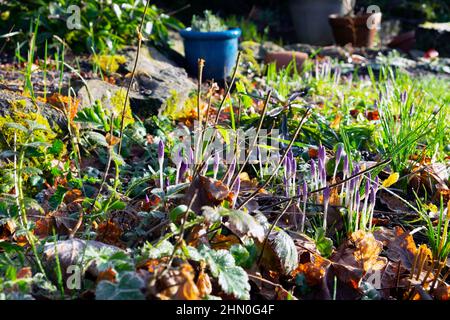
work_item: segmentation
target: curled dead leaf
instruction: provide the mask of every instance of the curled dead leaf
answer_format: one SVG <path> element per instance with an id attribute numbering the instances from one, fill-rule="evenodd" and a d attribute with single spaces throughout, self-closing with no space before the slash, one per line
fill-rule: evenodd
<path id="1" fill-rule="evenodd" d="M 211 294 L 212 290 L 212 286 L 209 275 L 202 270 L 199 274 L 196 284 L 197 287 L 199 291 L 199 295 L 202 297 Z"/>

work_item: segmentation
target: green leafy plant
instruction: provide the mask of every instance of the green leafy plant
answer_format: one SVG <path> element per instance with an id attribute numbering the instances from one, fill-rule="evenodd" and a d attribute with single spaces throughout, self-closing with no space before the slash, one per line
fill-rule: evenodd
<path id="1" fill-rule="evenodd" d="M 191 27 L 193 31 L 208 32 L 214 32 L 223 31 L 227 29 L 226 25 L 224 23 L 218 16 L 214 15 L 211 11 L 207 10 L 206 9 L 203 13 L 203 17 L 198 16 L 194 15 L 191 22 Z"/>
<path id="2" fill-rule="evenodd" d="M 77 1 L 60 0 L 49 2 L 45 0 L 38 0 L 22 1 L 14 0 L 0 3 L 0 11 L 2 15 L 2 23 L 0 29 L 0 34 L 11 33 L 11 29 L 19 33 L 14 36 L 14 40 L 21 42 L 27 38 L 30 23 L 38 18 L 40 31 L 37 41 L 37 46 L 47 41 L 53 44 L 56 36 L 68 43 L 72 49 L 78 52 L 92 52 L 92 48 L 98 52 L 111 51 L 119 46 L 132 44 L 137 38 L 136 31 L 144 11 L 144 1 L 126 0 L 115 0 L 110 4 L 106 1 L 97 1 L 93 0 L 85 1 L 75 0 Z M 177 20 L 165 14 L 155 6 L 151 4 L 147 13 L 147 19 L 143 36 L 147 37 L 159 46 L 166 46 L 168 42 L 168 28 L 180 29 L 184 26 Z M 73 23 L 77 22 L 75 15 L 78 11 L 70 10 L 75 5 L 79 10 L 80 25 L 70 28 L 66 25 L 69 20 Z"/>

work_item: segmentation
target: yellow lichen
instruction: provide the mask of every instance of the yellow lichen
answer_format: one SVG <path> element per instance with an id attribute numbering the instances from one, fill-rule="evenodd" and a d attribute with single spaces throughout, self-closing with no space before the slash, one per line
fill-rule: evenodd
<path id="1" fill-rule="evenodd" d="M 55 139 L 57 135 L 51 128 L 47 119 L 39 113 L 33 112 L 29 112 L 24 109 L 26 101 L 22 100 L 17 100 L 10 103 L 12 112 L 11 114 L 0 117 L 0 130 L 2 138 L 0 141 L 0 146 L 3 148 L 10 148 L 14 143 L 14 133 L 16 133 L 16 143 L 20 144 L 25 142 L 27 137 L 27 133 L 21 131 L 10 127 L 6 124 L 15 123 L 20 124 L 26 128 L 30 128 L 26 120 L 34 122 L 45 127 L 47 130 L 40 130 L 33 132 L 36 140 L 49 142 L 50 143 Z"/>
<path id="2" fill-rule="evenodd" d="M 94 63 L 98 65 L 104 73 L 109 74 L 116 73 L 120 66 L 126 62 L 126 58 L 124 56 L 120 55 L 101 55 L 99 56 L 95 56 L 93 60 L 94 60 Z"/>
<path id="3" fill-rule="evenodd" d="M 122 113 L 124 105 L 125 105 L 124 124 L 125 127 L 129 125 L 134 123 L 134 119 L 132 113 L 129 99 L 127 99 L 126 103 L 125 103 L 126 95 L 126 90 L 122 88 L 122 89 L 118 90 L 111 96 L 110 100 L 111 110 L 116 118 L 122 118 Z"/>

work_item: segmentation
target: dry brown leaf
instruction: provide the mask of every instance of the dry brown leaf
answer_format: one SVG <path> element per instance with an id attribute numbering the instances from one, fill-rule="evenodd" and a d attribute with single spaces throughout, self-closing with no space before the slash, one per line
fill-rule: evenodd
<path id="1" fill-rule="evenodd" d="M 96 281 L 98 283 L 103 280 L 109 281 L 115 283 L 117 279 L 116 278 L 117 272 L 112 268 L 108 268 L 107 270 L 99 272 L 99 274 Z"/>
<path id="2" fill-rule="evenodd" d="M 31 278 L 32 276 L 32 272 L 31 267 L 23 267 L 17 272 L 16 277 L 18 279 Z"/>
<path id="3" fill-rule="evenodd" d="M 193 181 L 185 196 L 185 201 L 188 205 L 195 194 L 196 196 L 195 200 L 192 205 L 191 209 L 198 214 L 201 214 L 201 208 L 204 206 L 210 206 L 212 207 L 220 205 L 224 200 L 231 200 L 231 194 L 227 186 L 226 186 L 220 181 L 209 177 L 201 176 Z"/>
<path id="4" fill-rule="evenodd" d="M 296 277 L 295 276 L 300 273 L 304 275 L 308 286 L 316 286 L 320 284 L 323 280 L 326 274 L 327 270 L 331 264 L 330 261 L 323 258 L 319 255 L 313 255 L 311 262 L 304 263 L 299 265 L 296 270 L 292 271 L 292 276 Z"/>
<path id="5" fill-rule="evenodd" d="M 211 294 L 212 290 L 212 285 L 208 274 L 203 271 L 205 270 L 202 270 L 199 274 L 196 284 L 197 287 L 199 291 L 199 293 L 201 297 L 205 297 L 207 295 Z"/>
<path id="6" fill-rule="evenodd" d="M 101 223 L 98 227 L 97 233 L 96 240 L 107 244 L 114 245 L 120 247 L 124 247 L 124 243 L 120 240 L 121 235 L 122 237 L 123 232 L 122 228 L 116 223 L 110 220 Z"/>
<path id="7" fill-rule="evenodd" d="M 358 230 L 350 235 L 346 242 L 342 244 L 330 259 L 332 261 L 334 270 L 338 279 L 352 288 L 356 290 L 359 286 L 363 276 L 374 271 L 383 269 L 386 265 L 387 261 L 379 256 L 383 248 L 382 242 L 376 240 L 372 233 L 368 233 L 362 230 Z"/>
<path id="8" fill-rule="evenodd" d="M 449 301 L 450 299 L 450 286 L 446 284 L 444 284 L 438 287 L 433 291 L 433 295 L 435 299 L 445 301 Z"/>

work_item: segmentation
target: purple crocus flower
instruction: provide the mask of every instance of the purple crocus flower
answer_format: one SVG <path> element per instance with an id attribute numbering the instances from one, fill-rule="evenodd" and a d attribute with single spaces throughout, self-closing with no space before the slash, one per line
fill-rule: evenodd
<path id="1" fill-rule="evenodd" d="M 295 182 L 296 178 L 297 166 L 297 162 L 295 158 L 292 158 L 291 165 L 291 174 L 293 182 Z"/>
<path id="2" fill-rule="evenodd" d="M 408 94 L 407 91 L 403 91 L 400 95 L 401 100 L 402 104 L 405 104 L 406 103 L 408 98 Z"/>
<path id="3" fill-rule="evenodd" d="M 370 188 L 371 187 L 370 184 L 370 179 L 366 178 L 365 191 L 365 197 L 368 197 L 369 196 Z"/>
<path id="4" fill-rule="evenodd" d="M 343 158 L 343 169 L 344 177 L 347 177 L 349 173 L 350 168 L 349 167 L 349 159 L 347 154 L 345 154 Z"/>
<path id="5" fill-rule="evenodd" d="M 162 139 L 160 139 L 158 146 L 158 161 L 161 162 L 164 160 L 164 147 L 165 147 L 164 143 Z"/>
<path id="6" fill-rule="evenodd" d="M 168 177 L 166 177 L 164 187 L 165 185 L 165 189 L 166 188 L 170 186 L 170 181 Z"/>
<path id="7" fill-rule="evenodd" d="M 355 187 L 356 181 L 355 179 L 351 179 L 349 183 L 349 192 L 347 193 L 352 193 L 354 191 Z"/>
<path id="8" fill-rule="evenodd" d="M 158 146 L 158 159 L 160 170 L 160 178 L 159 180 L 160 184 L 160 188 L 164 189 L 164 176 L 163 172 L 164 166 L 163 168 L 164 162 L 164 143 L 162 139 L 160 139 Z"/>
<path id="9" fill-rule="evenodd" d="M 360 194 L 358 190 L 356 193 L 355 200 L 354 208 L 355 206 L 356 215 L 355 226 L 356 226 L 355 230 L 358 230 L 360 224 L 359 219 L 360 221 L 360 213 L 359 209 L 360 205 Z"/>
<path id="10" fill-rule="evenodd" d="M 183 161 L 182 154 L 182 149 L 180 148 L 178 152 L 178 158 L 176 160 L 176 171 L 175 184 L 178 184 L 179 182 L 180 175 L 179 174 L 181 165 Z"/>
<path id="11" fill-rule="evenodd" d="M 302 194 L 303 202 L 306 202 L 307 201 L 308 191 L 308 186 L 306 182 L 307 181 L 304 181 L 302 187 Z"/>
<path id="12" fill-rule="evenodd" d="M 320 177 L 322 185 L 325 185 L 326 184 L 327 176 L 325 166 L 322 166 L 322 168 L 320 168 Z"/>
<path id="13" fill-rule="evenodd" d="M 288 197 L 289 197 L 289 189 L 290 185 L 289 180 L 285 177 L 283 177 L 283 182 L 285 186 L 285 196 Z"/>
<path id="14" fill-rule="evenodd" d="M 145 194 L 145 202 L 146 204 L 150 203 L 150 200 L 147 194 Z"/>
<path id="15" fill-rule="evenodd" d="M 306 217 L 306 207 L 308 195 L 308 186 L 306 182 L 307 181 L 303 181 L 302 189 L 303 207 L 301 226 L 302 227 L 300 229 L 302 233 L 304 230 L 305 221 Z"/>
<path id="16" fill-rule="evenodd" d="M 331 192 L 329 187 L 327 186 L 326 186 L 323 192 L 323 197 L 324 211 L 324 215 L 323 228 L 326 233 L 327 223 L 327 214 L 330 196 Z"/>
<path id="17" fill-rule="evenodd" d="M 370 206 L 374 206 L 375 205 L 376 197 L 376 193 L 374 189 L 372 187 L 370 193 L 369 198 L 369 202 Z"/>
<path id="18" fill-rule="evenodd" d="M 318 188 L 318 181 L 316 165 L 314 160 L 311 160 L 310 163 L 310 172 L 312 181 L 315 188 Z"/>
<path id="19" fill-rule="evenodd" d="M 344 146 L 341 144 L 339 144 L 336 151 L 335 162 L 336 160 L 336 166 L 338 166 L 341 160 L 344 150 Z"/>
<path id="20" fill-rule="evenodd" d="M 191 146 L 189 149 L 189 151 L 188 164 L 192 166 L 192 168 L 195 164 L 195 157 L 194 152 Z"/>
<path id="21" fill-rule="evenodd" d="M 218 172 L 219 168 L 220 160 L 220 156 L 218 152 L 216 152 L 214 157 L 213 170 L 213 176 L 215 180 L 217 177 Z"/>
<path id="22" fill-rule="evenodd" d="M 234 184 L 233 189 L 234 195 L 233 204 L 233 208 L 236 204 L 237 200 L 240 190 L 241 180 L 240 182 L 240 177 L 238 176 Z"/>
<path id="23" fill-rule="evenodd" d="M 231 180 L 234 175 L 234 173 L 236 165 L 236 159 L 235 157 L 230 165 L 230 166 L 227 179 L 227 185 L 229 186 L 231 182 Z"/>
<path id="24" fill-rule="evenodd" d="M 325 163 L 326 153 L 325 147 L 324 146 L 320 146 L 318 150 L 318 157 L 319 161 L 323 161 L 321 162 Z"/>
<path id="25" fill-rule="evenodd" d="M 379 180 L 378 176 L 377 176 L 374 181 L 373 188 L 375 190 L 375 194 L 378 190 L 379 188 Z"/>
<path id="26" fill-rule="evenodd" d="M 312 160 L 310 162 L 310 171 L 311 177 L 315 177 L 316 173 L 316 167 L 315 162 L 316 161 Z"/>
<path id="27" fill-rule="evenodd" d="M 369 207 L 368 211 L 369 227 L 369 231 L 372 227 L 372 222 L 374 209 L 376 201 L 376 192 L 372 187 L 371 190 L 369 197 Z"/>
<path id="28" fill-rule="evenodd" d="M 180 168 L 178 174 L 178 182 L 183 182 L 185 174 L 187 170 L 188 166 L 184 161 L 181 161 Z"/>

